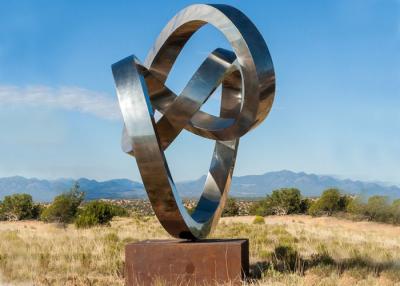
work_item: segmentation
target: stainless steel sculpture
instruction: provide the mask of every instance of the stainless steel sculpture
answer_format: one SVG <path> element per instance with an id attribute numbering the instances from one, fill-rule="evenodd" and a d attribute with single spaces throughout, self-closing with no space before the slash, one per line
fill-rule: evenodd
<path id="1" fill-rule="evenodd" d="M 254 24 L 241 11 L 226 5 L 190 5 L 182 10 L 168 23 L 159 36 L 143 65 L 134 55 L 115 63 L 112 67 L 120 106 L 125 124 L 122 139 L 122 150 L 136 158 L 143 182 L 156 215 L 163 226 L 174 237 L 193 239 L 206 237 L 218 222 L 229 191 L 238 146 L 239 138 L 262 122 L 271 109 L 275 92 L 275 76 L 272 60 L 265 42 Z M 196 208 L 192 215 L 187 212 L 177 191 L 169 170 L 164 151 L 184 128 L 193 133 L 216 141 L 213 156 L 203 192 Z M 179 96 L 175 94 L 164 85 L 176 59 L 184 45 L 197 30 L 207 23 L 211 24 L 221 31 L 230 43 L 234 52 L 218 48 L 206 58 Z M 199 110 L 219 85 L 222 85 L 221 109 L 219 118 Z M 163 115 L 157 122 L 154 117 L 155 109 Z"/>

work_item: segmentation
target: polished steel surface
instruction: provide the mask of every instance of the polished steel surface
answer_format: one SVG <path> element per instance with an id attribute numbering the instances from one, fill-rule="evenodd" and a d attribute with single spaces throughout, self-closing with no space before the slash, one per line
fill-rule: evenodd
<path id="1" fill-rule="evenodd" d="M 143 64 L 134 55 L 115 63 L 112 67 L 118 97 L 125 125 L 123 130 L 122 141 L 122 150 L 135 157 L 150 201 L 159 220 L 166 230 L 174 237 L 193 239 L 206 237 L 217 224 L 224 206 L 229 190 L 240 137 L 262 122 L 270 111 L 275 93 L 275 77 L 272 60 L 265 42 L 254 24 L 242 13 L 231 6 L 196 4 L 183 9 L 165 26 Z M 171 176 L 164 152 L 183 129 L 204 137 L 215 140 L 215 146 L 209 171 L 202 195 L 194 212 L 190 215 L 184 207 Z M 178 96 L 164 85 L 177 57 L 185 44 L 195 32 L 205 24 L 211 24 L 221 31 L 232 46 L 233 51 L 217 48 L 206 58 Z M 222 85 L 220 117 L 199 110 L 219 85 Z M 157 121 L 154 116 L 156 110 L 162 114 Z"/>

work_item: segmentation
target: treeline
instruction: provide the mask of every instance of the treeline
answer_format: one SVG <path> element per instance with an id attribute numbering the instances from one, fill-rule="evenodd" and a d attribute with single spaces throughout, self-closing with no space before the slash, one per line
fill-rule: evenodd
<path id="1" fill-rule="evenodd" d="M 233 198 L 227 200 L 222 216 L 237 216 L 242 213 L 241 209 L 245 205 L 247 214 L 263 217 L 270 215 L 306 214 L 314 216 L 338 216 L 351 219 L 373 221 L 396 224 L 400 224 L 400 199 L 392 200 L 384 196 L 373 196 L 366 199 L 347 195 L 338 190 L 333 188 L 325 190 L 319 198 L 307 198 L 302 196 L 300 190 L 293 188 L 283 188 L 274 191 L 263 199 L 246 204 Z M 31 196 L 27 194 L 17 194 L 6 196 L 0 204 L 0 220 L 6 220 L 10 221 L 32 219 L 63 224 L 73 223 L 79 228 L 85 228 L 100 225 L 108 225 L 114 216 L 128 216 L 136 211 L 128 206 L 123 207 L 110 202 L 96 201 L 84 202 L 84 193 L 80 191 L 79 185 L 75 184 L 69 191 L 55 197 L 52 203 L 48 205 L 34 203 Z M 192 212 L 194 205 L 187 211 Z"/>
<path id="2" fill-rule="evenodd" d="M 79 184 L 76 183 L 69 191 L 55 197 L 52 203 L 46 206 L 34 203 L 31 195 L 27 194 L 17 194 L 6 196 L 0 204 L 0 220 L 16 221 L 17 220 L 34 219 L 46 222 L 50 222 L 62 224 L 74 223 L 79 228 L 85 228 L 100 225 L 108 225 L 114 216 L 128 216 L 127 210 L 123 208 L 104 201 L 92 201 L 84 204 L 84 192 L 80 191 Z"/>
<path id="3" fill-rule="evenodd" d="M 340 190 L 333 188 L 325 190 L 319 198 L 306 198 L 302 196 L 300 190 L 293 188 L 283 188 L 274 191 L 263 199 L 254 203 L 250 209 L 250 214 L 259 216 L 276 215 L 301 214 L 306 214 L 314 216 L 331 216 L 333 215 L 351 219 L 373 221 L 396 224 L 400 224 L 400 199 L 392 200 L 385 196 L 373 196 L 366 199 L 359 197 L 352 196 L 342 193 Z M 237 209 L 237 204 L 233 198 L 225 208 L 224 213 L 233 214 Z"/>

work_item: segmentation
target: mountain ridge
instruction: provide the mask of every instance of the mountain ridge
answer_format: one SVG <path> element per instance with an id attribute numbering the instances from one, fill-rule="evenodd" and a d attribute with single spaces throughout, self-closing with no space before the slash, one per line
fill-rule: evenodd
<path id="1" fill-rule="evenodd" d="M 333 187 L 337 188 L 349 194 L 368 196 L 375 195 L 384 195 L 393 198 L 400 198 L 400 187 L 395 185 L 388 185 L 384 183 L 376 182 L 365 182 L 360 180 L 342 179 L 328 175 L 324 175 L 308 174 L 304 172 L 294 172 L 287 170 L 269 172 L 259 175 L 233 176 L 230 195 L 237 197 L 263 197 L 276 189 L 286 187 L 295 187 L 301 190 L 302 194 L 308 197 L 319 196 L 323 190 Z M 32 195 L 34 200 L 47 202 L 52 200 L 55 196 L 67 190 L 77 181 L 82 189 L 86 194 L 86 199 L 90 200 L 102 198 L 113 199 L 124 199 L 147 198 L 147 196 L 142 183 L 123 178 L 101 181 L 85 178 L 80 178 L 76 180 L 68 178 L 63 178 L 52 180 L 33 178 L 26 178 L 22 176 L 0 177 L 0 199 L 7 195 L 15 193 L 27 193 Z M 182 197 L 198 197 L 203 188 L 206 176 L 203 176 L 195 180 L 177 182 L 177 187 L 179 192 Z"/>

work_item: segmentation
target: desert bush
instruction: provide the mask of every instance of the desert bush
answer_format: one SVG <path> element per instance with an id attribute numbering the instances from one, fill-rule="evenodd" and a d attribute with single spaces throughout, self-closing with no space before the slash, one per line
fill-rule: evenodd
<path id="1" fill-rule="evenodd" d="M 38 217 L 40 212 L 40 205 L 34 203 L 31 195 L 27 194 L 14 194 L 9 196 L 5 196 L 4 200 L 0 205 L 0 220 L 17 220 L 30 219 L 34 219 Z"/>
<path id="2" fill-rule="evenodd" d="M 326 189 L 322 194 L 320 198 L 312 204 L 309 211 L 311 215 L 315 215 L 324 214 L 330 215 L 334 212 L 339 210 L 339 203 L 340 197 L 341 195 L 339 190 L 335 189 Z"/>
<path id="3" fill-rule="evenodd" d="M 394 200 L 392 203 L 390 210 L 392 214 L 392 222 L 395 224 L 400 224 L 400 199 L 396 199 L 398 200 Z"/>
<path id="4" fill-rule="evenodd" d="M 265 224 L 265 220 L 264 217 L 256 215 L 253 220 L 253 224 Z"/>
<path id="5" fill-rule="evenodd" d="M 351 198 L 349 196 L 341 194 L 340 190 L 333 188 L 324 191 L 319 199 L 312 203 L 309 209 L 308 213 L 314 216 L 323 215 L 327 215 L 329 216 L 336 212 L 345 211 L 348 206 L 351 202 Z"/>
<path id="6" fill-rule="evenodd" d="M 304 198 L 301 200 L 300 207 L 300 211 L 298 211 L 302 214 L 307 214 L 310 207 L 312 203 L 312 200 L 308 198 Z"/>
<path id="7" fill-rule="evenodd" d="M 3 204 L 1 200 L 0 203 L 0 221 L 3 221 L 7 220 L 7 219 L 4 213 L 3 208 Z"/>
<path id="8" fill-rule="evenodd" d="M 358 197 L 352 200 L 348 205 L 346 209 L 349 214 L 355 215 L 359 218 L 374 221 L 388 223 L 396 224 L 400 224 L 400 199 L 390 202 L 389 198 L 384 196 L 371 196 L 368 200 Z"/>
<path id="9" fill-rule="evenodd" d="M 350 213 L 351 214 L 363 214 L 364 212 L 365 205 L 361 199 L 360 197 L 355 197 L 357 198 L 352 199 L 348 204 L 346 208 L 346 212 Z"/>
<path id="10" fill-rule="evenodd" d="M 51 205 L 44 209 L 41 214 L 40 219 L 46 222 L 70 223 L 74 220 L 77 213 L 78 209 L 84 198 L 84 193 L 80 192 L 80 188 L 78 183 L 76 183 L 69 192 L 60 195 L 55 197 Z"/>
<path id="11" fill-rule="evenodd" d="M 237 199 L 232 198 L 228 198 L 227 200 L 223 211 L 222 214 L 223 217 L 233 216 L 237 216 L 239 213 L 239 206 L 236 200 Z"/>
<path id="12" fill-rule="evenodd" d="M 299 190 L 295 188 L 281 188 L 283 189 L 274 190 L 271 195 L 269 195 L 264 199 L 254 204 L 251 210 L 252 214 L 263 216 L 276 214 L 281 215 L 300 213 L 302 208 L 301 204 L 302 202 L 301 194 Z"/>
<path id="13" fill-rule="evenodd" d="M 387 197 L 383 196 L 373 196 L 369 198 L 365 207 L 365 215 L 371 220 L 385 222 L 389 222 L 391 219 L 392 214 L 391 214 L 389 205 L 389 201 Z"/>
<path id="14" fill-rule="evenodd" d="M 127 216 L 128 212 L 123 208 L 104 201 L 91 201 L 85 205 L 82 209 L 78 211 L 78 215 L 75 221 L 76 227 L 81 228 L 86 228 L 98 225 L 108 225 L 114 216 Z"/>
<path id="15" fill-rule="evenodd" d="M 339 211 L 346 211 L 348 206 L 353 200 L 353 198 L 351 196 L 343 194 L 342 193 L 339 199 L 338 205 L 339 207 Z"/>
<path id="16" fill-rule="evenodd" d="M 131 215 L 130 214 L 128 210 L 126 208 L 113 204 L 110 203 L 111 208 L 112 210 L 113 216 L 123 217 L 127 217 Z"/>

